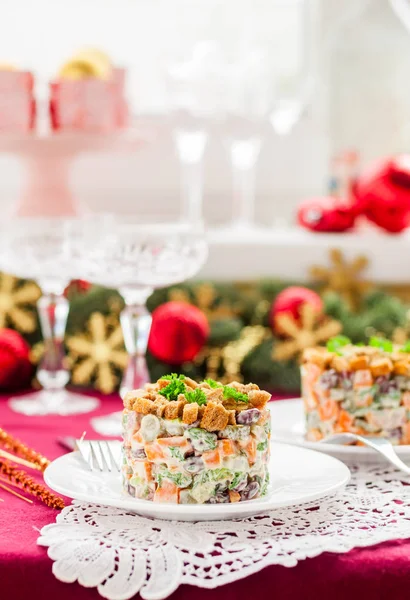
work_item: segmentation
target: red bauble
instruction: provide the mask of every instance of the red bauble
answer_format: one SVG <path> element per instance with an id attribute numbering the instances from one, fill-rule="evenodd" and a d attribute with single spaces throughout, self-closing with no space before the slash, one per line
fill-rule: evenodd
<path id="1" fill-rule="evenodd" d="M 209 326 L 207 318 L 199 308 L 183 302 L 168 302 L 155 309 L 152 315 L 152 323 L 148 346 L 151 353 L 158 359 L 172 365 L 180 365 L 185 362 L 190 362 L 196 357 L 205 344 L 209 334 Z"/>
<path id="2" fill-rule="evenodd" d="M 30 347 L 18 332 L 10 329 L 0 329 L 0 388 L 4 390 L 11 390 L 24 389 L 30 385 L 33 372 L 33 367 L 29 359 Z"/>
<path id="3" fill-rule="evenodd" d="M 402 155 L 374 165 L 360 176 L 354 188 L 354 195 L 358 210 L 372 222 L 390 233 L 398 233 L 410 226 L 410 155 Z"/>
<path id="4" fill-rule="evenodd" d="M 298 224 L 303 227 L 312 231 L 319 232 L 343 232 L 353 227 L 357 216 L 353 206 L 335 197 L 325 197 L 305 200 L 299 207 L 297 215 Z"/>
<path id="5" fill-rule="evenodd" d="M 291 286 L 279 293 L 273 303 L 270 313 L 270 321 L 272 329 L 279 334 L 283 333 L 275 322 L 275 318 L 280 314 L 289 313 L 298 323 L 300 319 L 300 309 L 303 304 L 310 304 L 313 308 L 316 314 L 321 314 L 323 311 L 323 302 L 320 296 L 315 292 L 309 289 L 303 287 Z"/>
<path id="6" fill-rule="evenodd" d="M 91 288 L 92 284 L 85 280 L 81 279 L 75 279 L 70 282 L 67 286 L 64 291 L 64 296 L 69 300 L 78 295 L 85 294 Z"/>

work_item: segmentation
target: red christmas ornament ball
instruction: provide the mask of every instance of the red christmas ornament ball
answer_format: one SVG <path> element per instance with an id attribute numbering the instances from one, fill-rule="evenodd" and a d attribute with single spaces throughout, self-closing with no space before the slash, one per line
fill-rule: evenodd
<path id="1" fill-rule="evenodd" d="M 31 364 L 29 356 L 30 352 L 30 346 L 18 332 L 10 329 L 0 329 L 0 389 L 7 390 L 11 390 L 24 389 L 30 385 L 33 372 L 33 365 Z"/>
<path id="2" fill-rule="evenodd" d="M 391 233 L 398 233 L 410 226 L 410 155 L 401 155 L 394 158 L 377 163 L 364 172 L 359 178 L 354 188 L 353 192 L 358 211 L 363 214 L 372 222 L 383 229 Z"/>
<path id="3" fill-rule="evenodd" d="M 151 353 L 159 360 L 172 365 L 180 365 L 185 362 L 190 362 L 196 357 L 205 344 L 209 334 L 209 326 L 207 318 L 199 308 L 183 302 L 167 302 L 154 310 L 152 314 L 152 323 L 148 346 Z"/>
<path id="4" fill-rule="evenodd" d="M 276 321 L 276 317 L 281 314 L 288 313 L 298 322 L 300 321 L 300 309 L 302 305 L 307 303 L 311 305 L 315 312 L 320 315 L 323 311 L 323 302 L 320 296 L 315 292 L 304 287 L 291 286 L 279 293 L 272 305 L 270 313 L 270 321 L 272 329 L 279 334 L 283 333 L 280 329 L 280 327 Z"/>
<path id="5" fill-rule="evenodd" d="M 298 224 L 311 231 L 318 232 L 343 232 L 351 229 L 354 225 L 356 217 L 356 212 L 353 205 L 334 197 L 306 199 L 298 208 L 297 217 Z"/>

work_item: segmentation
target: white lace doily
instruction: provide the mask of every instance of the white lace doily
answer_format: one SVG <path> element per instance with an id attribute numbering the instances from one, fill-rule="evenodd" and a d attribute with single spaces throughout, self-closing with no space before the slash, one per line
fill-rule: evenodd
<path id="1" fill-rule="evenodd" d="M 295 566 L 298 561 L 328 551 L 342 553 L 357 547 L 371 546 L 383 541 L 410 537 L 410 478 L 387 467 L 352 468 L 352 479 L 345 491 L 333 498 L 291 509 L 284 509 L 242 520 L 193 523 L 181 523 L 153 520 L 128 513 L 120 509 L 74 502 L 58 515 L 56 524 L 45 526 L 37 543 L 48 547 L 48 555 L 54 561 L 53 574 L 63 582 L 78 582 L 85 587 L 96 587 L 101 595 L 110 600 L 128 600 L 139 592 L 144 600 L 160 600 L 167 597 L 183 583 L 206 588 L 213 588 L 245 577 L 269 565 Z"/>

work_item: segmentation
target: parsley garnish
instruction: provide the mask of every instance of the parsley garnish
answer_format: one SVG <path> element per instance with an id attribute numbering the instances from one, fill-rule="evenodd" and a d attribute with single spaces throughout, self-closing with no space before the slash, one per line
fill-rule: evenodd
<path id="1" fill-rule="evenodd" d="M 186 391 L 186 387 L 184 383 L 179 379 L 171 379 L 169 384 L 165 387 L 159 391 L 159 394 L 171 401 L 177 400 L 179 394 L 184 394 Z"/>
<path id="2" fill-rule="evenodd" d="M 410 353 L 410 341 L 407 341 L 404 345 L 400 350 L 400 352 L 406 353 Z"/>
<path id="3" fill-rule="evenodd" d="M 336 336 L 329 339 L 327 343 L 327 349 L 329 352 L 333 352 L 338 353 L 338 350 L 344 346 L 345 346 L 351 343 L 351 341 L 347 336 L 339 335 L 341 336 Z"/>
<path id="4" fill-rule="evenodd" d="M 189 404 L 190 403 L 196 403 L 200 406 L 205 405 L 207 401 L 206 396 L 203 390 L 199 388 L 197 388 L 193 391 L 185 392 L 185 396 Z"/>
<path id="5" fill-rule="evenodd" d="M 179 447 L 171 446 L 169 448 L 170 453 L 173 458 L 175 458 L 180 461 L 184 461 L 184 456 Z"/>
<path id="6" fill-rule="evenodd" d="M 232 387 L 228 386 L 224 386 L 224 388 L 223 395 L 225 399 L 232 399 L 236 402 L 241 402 L 248 403 L 249 401 L 248 396 L 238 391 Z"/>
<path id="7" fill-rule="evenodd" d="M 392 352 L 393 350 L 393 343 L 390 341 L 386 339 L 379 337 L 371 337 L 370 340 L 369 345 L 373 347 L 379 348 L 386 352 Z"/>
<path id="8" fill-rule="evenodd" d="M 214 389 L 216 388 L 220 388 L 225 387 L 220 383 L 218 382 L 213 379 L 209 378 L 208 378 L 203 381 L 207 383 L 208 383 L 209 386 Z"/>
<path id="9" fill-rule="evenodd" d="M 182 381 L 186 379 L 185 375 L 181 374 L 179 375 L 175 373 L 171 373 L 170 375 L 165 375 L 160 378 L 162 380 L 170 380 L 168 381 L 178 380 Z"/>

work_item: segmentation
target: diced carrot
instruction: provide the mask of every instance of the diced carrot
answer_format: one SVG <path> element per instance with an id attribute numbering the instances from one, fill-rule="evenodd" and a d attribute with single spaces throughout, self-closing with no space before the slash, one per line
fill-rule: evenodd
<path id="1" fill-rule="evenodd" d="M 244 448 L 245 451 L 247 455 L 249 464 L 254 464 L 256 461 L 257 448 L 257 444 L 255 439 L 252 435 L 249 440 L 246 444 Z"/>
<path id="2" fill-rule="evenodd" d="M 402 397 L 402 403 L 409 411 L 410 407 L 410 393 L 409 391 L 405 391 Z"/>
<path id="3" fill-rule="evenodd" d="M 355 392 L 356 392 L 354 401 L 357 407 L 364 408 L 370 406 L 373 402 L 374 397 L 371 391 L 371 388 L 368 388 L 368 386 L 358 386 L 355 388 Z"/>
<path id="4" fill-rule="evenodd" d="M 155 462 L 159 461 L 162 462 L 165 457 L 162 449 L 157 442 L 157 441 L 153 442 L 149 442 L 144 445 L 144 449 L 148 460 L 151 461 Z"/>
<path id="5" fill-rule="evenodd" d="M 231 490 L 230 489 L 229 494 L 230 502 L 232 503 L 240 501 L 241 496 L 240 495 L 238 492 Z"/>
<path id="6" fill-rule="evenodd" d="M 353 422 L 353 417 L 347 411 L 343 410 L 341 410 L 339 414 L 339 415 L 337 423 L 337 430 L 341 432 L 347 432 L 351 431 L 352 426 Z"/>
<path id="7" fill-rule="evenodd" d="M 236 454 L 236 447 L 234 442 L 230 439 L 223 439 L 218 442 L 219 450 L 221 454 L 222 457 L 227 457 Z"/>
<path id="8" fill-rule="evenodd" d="M 327 399 L 318 406 L 318 410 L 320 419 L 324 421 L 337 417 L 339 409 L 338 405 L 336 401 L 331 399 Z"/>
<path id="9" fill-rule="evenodd" d="M 164 457 L 173 458 L 173 455 L 170 449 L 173 448 L 178 448 L 183 456 L 184 455 L 194 450 L 191 444 L 188 439 L 182 436 L 175 436 L 167 438 L 158 438 L 156 441 L 161 450 Z"/>
<path id="10" fill-rule="evenodd" d="M 318 441 L 322 439 L 323 438 L 323 434 L 321 433 L 319 429 L 311 428 L 313 429 L 308 430 L 306 436 L 308 441 Z"/>
<path id="11" fill-rule="evenodd" d="M 206 467 L 210 469 L 220 467 L 222 464 L 222 458 L 219 450 L 217 447 L 217 449 L 209 451 L 207 451 L 202 454 L 202 458 Z"/>
<path id="12" fill-rule="evenodd" d="M 307 412 L 309 412 L 315 409 L 319 403 L 319 397 L 315 390 L 311 389 L 304 396 L 304 405 Z"/>
<path id="13" fill-rule="evenodd" d="M 303 365 L 303 384 L 305 384 L 309 387 L 315 382 L 322 373 L 322 369 L 317 365 L 313 363 L 310 363 Z"/>
<path id="14" fill-rule="evenodd" d="M 410 444 L 410 422 L 408 422 L 404 425 L 403 432 L 403 437 L 401 441 L 404 444 Z"/>
<path id="15" fill-rule="evenodd" d="M 368 369 L 361 369 L 363 370 L 358 370 L 354 372 L 353 388 L 361 387 L 363 386 L 370 387 L 373 383 L 373 378 L 370 370 Z"/>
<path id="16" fill-rule="evenodd" d="M 134 472 L 142 478 L 148 482 L 150 482 L 153 480 L 152 473 L 152 464 L 149 460 L 145 460 L 143 461 L 136 461 L 134 465 Z"/>
<path id="17" fill-rule="evenodd" d="M 183 436 L 175 436 L 171 437 L 163 438 L 158 438 L 157 440 L 158 444 L 162 447 L 167 447 L 171 446 L 176 447 L 180 447 L 184 446 L 187 442 L 187 438 Z"/>
<path id="18" fill-rule="evenodd" d="M 154 494 L 154 502 L 165 503 L 165 502 L 172 503 L 179 503 L 179 489 L 174 483 L 167 480 L 163 480 L 160 487 L 157 488 Z"/>
<path id="19" fill-rule="evenodd" d="M 139 431 L 134 434 L 133 433 L 132 439 L 136 442 L 143 445 L 144 441 L 141 435 L 140 431 Z"/>

